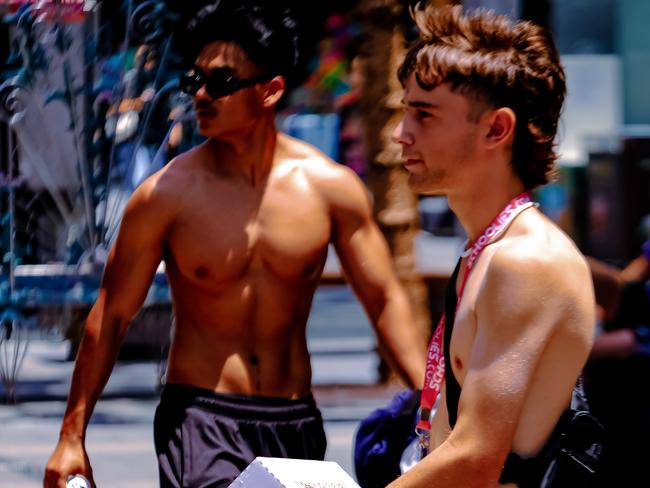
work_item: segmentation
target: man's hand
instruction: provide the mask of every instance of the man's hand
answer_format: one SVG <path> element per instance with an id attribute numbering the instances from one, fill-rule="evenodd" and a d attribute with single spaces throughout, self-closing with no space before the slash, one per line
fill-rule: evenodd
<path id="1" fill-rule="evenodd" d="M 84 446 L 82 440 L 73 440 L 61 438 L 54 452 L 50 458 L 45 469 L 44 488 L 65 488 L 69 476 L 80 474 L 86 477 L 94 488 L 95 484 L 92 474 L 92 469 Z"/>

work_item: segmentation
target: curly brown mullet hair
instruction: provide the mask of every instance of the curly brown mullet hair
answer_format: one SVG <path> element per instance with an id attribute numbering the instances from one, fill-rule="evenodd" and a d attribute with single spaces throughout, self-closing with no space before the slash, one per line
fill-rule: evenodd
<path id="1" fill-rule="evenodd" d="M 517 116 L 512 159 L 514 171 L 528 190 L 549 182 L 557 158 L 554 142 L 566 90 L 565 77 L 553 39 L 548 31 L 530 22 L 515 22 L 507 17 L 482 10 L 464 14 L 459 6 L 448 8 L 418 5 L 410 12 L 420 30 L 420 38 L 410 47 L 398 72 L 399 81 L 404 85 L 413 72 L 418 83 L 424 90 L 430 90 L 443 83 L 450 83 L 452 91 L 465 95 L 475 101 L 475 108 L 469 116 L 475 120 L 488 108 L 510 107 Z"/>

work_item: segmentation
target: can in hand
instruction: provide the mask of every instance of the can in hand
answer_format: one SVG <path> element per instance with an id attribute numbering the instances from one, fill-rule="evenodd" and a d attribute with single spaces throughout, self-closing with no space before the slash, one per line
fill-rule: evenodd
<path id="1" fill-rule="evenodd" d="M 66 488 L 92 488 L 90 483 L 88 479 L 81 475 L 74 475 L 69 478 L 66 484 Z"/>

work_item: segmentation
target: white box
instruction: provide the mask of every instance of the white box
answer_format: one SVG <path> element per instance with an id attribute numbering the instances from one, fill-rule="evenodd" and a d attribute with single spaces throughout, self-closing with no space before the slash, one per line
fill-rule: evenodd
<path id="1" fill-rule="evenodd" d="M 258 457 L 231 483 L 230 488 L 360 488 L 358 484 L 335 462 L 264 457 Z"/>

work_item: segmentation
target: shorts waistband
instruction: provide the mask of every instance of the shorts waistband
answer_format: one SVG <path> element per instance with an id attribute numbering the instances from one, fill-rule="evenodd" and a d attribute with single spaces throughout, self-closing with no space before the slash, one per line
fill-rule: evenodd
<path id="1" fill-rule="evenodd" d="M 164 386 L 161 395 L 161 403 L 169 403 L 177 405 L 194 406 L 218 414 L 226 415 L 236 419 L 267 420 L 277 421 L 288 420 L 296 420 L 316 415 L 320 417 L 320 412 L 317 407 L 314 397 L 311 393 L 297 399 L 287 399 L 279 397 L 255 396 L 221 393 L 189 385 L 172 383 Z"/>

